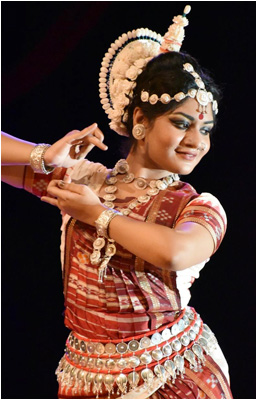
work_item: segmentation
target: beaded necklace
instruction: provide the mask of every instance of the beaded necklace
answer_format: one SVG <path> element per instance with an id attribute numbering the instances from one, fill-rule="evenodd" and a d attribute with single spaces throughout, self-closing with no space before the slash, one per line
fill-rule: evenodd
<path id="1" fill-rule="evenodd" d="M 106 194 L 103 196 L 104 202 L 103 204 L 109 208 L 115 208 L 114 202 L 116 198 L 117 187 L 115 185 L 118 181 L 117 175 L 120 174 L 125 175 L 121 181 L 128 184 L 133 182 L 135 187 L 138 189 L 143 190 L 149 187 L 145 195 L 137 197 L 130 203 L 128 207 L 124 208 L 116 207 L 123 215 L 129 215 L 139 204 L 146 203 L 154 196 L 158 194 L 160 190 L 164 190 L 175 181 L 179 180 L 178 174 L 171 174 L 161 179 L 156 180 L 152 180 L 148 183 L 146 179 L 141 177 L 135 178 L 134 174 L 129 171 L 129 165 L 125 159 L 122 159 L 117 162 L 115 166 L 107 177 L 105 183 L 108 185 L 105 189 Z"/>
<path id="2" fill-rule="evenodd" d="M 105 181 L 107 185 L 105 189 L 105 194 L 103 197 L 105 206 L 112 209 L 116 208 L 121 213 L 127 217 L 138 205 L 148 202 L 152 197 L 157 195 L 160 190 L 164 190 L 174 182 L 179 180 L 179 176 L 176 174 L 171 174 L 161 179 L 156 180 L 152 180 L 148 183 L 146 179 L 141 177 L 135 178 L 134 174 L 129 172 L 129 165 L 125 159 L 120 159 L 107 177 Z M 106 275 L 107 266 L 110 260 L 116 252 L 116 247 L 113 239 L 107 238 L 107 245 L 105 237 L 98 236 L 93 243 L 93 251 L 90 257 L 91 265 L 99 265 L 98 274 L 98 281 L 103 283 L 103 279 Z M 128 184 L 133 182 L 136 188 L 143 190 L 149 187 L 145 195 L 140 196 L 136 198 L 125 207 L 119 207 L 115 206 L 114 202 L 116 199 L 116 193 L 118 189 L 115 185 L 118 181 L 117 175 L 124 175 L 123 179 L 120 181 Z M 101 251 L 105 246 L 105 253 L 102 257 Z"/>

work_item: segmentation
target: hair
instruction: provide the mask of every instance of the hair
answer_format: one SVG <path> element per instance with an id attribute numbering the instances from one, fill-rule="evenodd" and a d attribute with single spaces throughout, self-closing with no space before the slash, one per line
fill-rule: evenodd
<path id="1" fill-rule="evenodd" d="M 133 121 L 133 114 L 136 107 L 140 107 L 150 124 L 159 116 L 174 110 L 180 105 L 188 99 L 188 97 L 178 103 L 174 100 L 167 104 L 163 104 L 158 101 L 154 106 L 147 102 L 141 102 L 141 91 L 146 90 L 150 95 L 156 94 L 160 97 L 163 93 L 167 93 L 172 97 L 179 92 L 187 93 L 189 89 L 194 88 L 199 89 L 193 76 L 189 73 L 183 70 L 183 64 L 188 63 L 192 64 L 195 70 L 200 76 L 204 82 L 206 90 L 212 92 L 214 100 L 220 101 L 221 95 L 220 90 L 213 80 L 208 72 L 203 70 L 195 59 L 186 53 L 168 52 L 159 55 L 149 61 L 145 69 L 138 77 L 136 81 L 137 84 L 135 88 L 129 104 L 126 109 L 128 116 L 127 121 L 123 121 L 134 145 L 135 141 L 132 135 Z"/>

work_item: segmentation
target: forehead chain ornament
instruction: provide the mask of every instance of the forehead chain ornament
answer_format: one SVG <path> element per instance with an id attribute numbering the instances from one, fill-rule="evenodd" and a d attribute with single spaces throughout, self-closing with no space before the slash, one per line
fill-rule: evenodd
<path id="1" fill-rule="evenodd" d="M 159 97 L 155 93 L 150 96 L 148 92 L 144 90 L 141 93 L 141 102 L 148 102 L 154 106 L 159 100 L 163 104 L 167 104 L 174 99 L 177 103 L 188 97 L 196 99 L 199 105 L 199 119 L 202 120 L 207 112 L 208 103 L 212 102 L 212 108 L 214 113 L 217 114 L 218 111 L 217 106 L 217 101 L 213 99 L 213 96 L 211 92 L 207 92 L 205 88 L 205 84 L 199 75 L 194 70 L 193 66 L 189 63 L 185 63 L 183 66 L 183 70 L 191 74 L 194 78 L 195 82 L 199 89 L 191 88 L 186 94 L 183 92 L 176 93 L 172 98 L 169 94 L 165 93 Z"/>
<path id="2" fill-rule="evenodd" d="M 110 128 L 115 131 L 120 135 L 129 136 L 125 123 L 126 123 L 128 116 L 126 109 L 129 104 L 136 86 L 137 77 L 142 73 L 148 62 L 159 54 L 174 51 L 179 52 L 185 35 L 184 29 L 189 23 L 186 15 L 190 12 L 191 8 L 188 4 L 184 10 L 183 14 L 174 17 L 173 22 L 169 27 L 167 33 L 163 36 L 146 28 L 141 28 L 122 34 L 110 47 L 104 57 L 101 66 L 99 78 L 99 84 L 100 100 L 103 108 L 110 120 Z M 213 112 L 217 115 L 218 109 L 217 101 L 213 99 L 212 93 L 206 91 L 204 83 L 200 76 L 195 72 L 192 64 L 186 63 L 182 68 L 187 72 L 191 74 L 194 78 L 197 89 L 192 88 L 187 93 L 179 92 L 172 97 L 166 93 L 162 94 L 159 98 L 157 94 L 151 94 L 146 90 L 141 91 L 141 99 L 144 103 L 148 101 L 153 105 L 160 101 L 166 105 L 172 100 L 179 102 L 187 97 L 195 98 L 199 105 L 199 118 L 202 120 L 206 112 L 208 103 L 212 103 Z"/>

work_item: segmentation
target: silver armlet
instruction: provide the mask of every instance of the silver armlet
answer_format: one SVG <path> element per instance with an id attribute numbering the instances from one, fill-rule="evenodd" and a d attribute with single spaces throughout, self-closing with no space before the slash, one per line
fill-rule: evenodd
<path id="1" fill-rule="evenodd" d="M 109 225 L 111 221 L 114 217 L 118 215 L 122 215 L 122 213 L 112 209 L 106 209 L 108 210 L 104 210 L 99 216 L 95 222 L 96 229 L 97 231 L 97 235 L 100 236 L 104 237 L 108 239 L 109 239 L 108 230 Z"/>

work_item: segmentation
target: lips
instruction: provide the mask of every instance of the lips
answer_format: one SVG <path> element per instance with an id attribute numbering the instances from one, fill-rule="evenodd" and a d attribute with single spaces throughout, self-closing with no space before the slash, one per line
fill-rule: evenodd
<path id="1" fill-rule="evenodd" d="M 176 153 L 181 157 L 187 160 L 192 161 L 195 159 L 198 153 L 193 151 L 187 150 L 176 150 Z"/>

